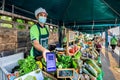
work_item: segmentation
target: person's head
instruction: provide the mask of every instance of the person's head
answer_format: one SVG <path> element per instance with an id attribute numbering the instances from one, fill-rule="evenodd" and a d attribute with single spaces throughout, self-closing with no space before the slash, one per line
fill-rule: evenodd
<path id="1" fill-rule="evenodd" d="M 39 21 L 39 23 L 45 24 L 47 19 L 48 14 L 45 9 L 44 9 L 40 7 L 41 8 L 36 9 L 35 12 L 35 16 L 38 21 Z"/>
<path id="2" fill-rule="evenodd" d="M 113 38 L 115 38 L 115 35 L 113 33 Z"/>

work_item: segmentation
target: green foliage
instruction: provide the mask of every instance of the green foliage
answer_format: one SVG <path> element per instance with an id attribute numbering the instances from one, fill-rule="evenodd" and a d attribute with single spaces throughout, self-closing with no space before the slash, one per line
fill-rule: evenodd
<path id="1" fill-rule="evenodd" d="M 18 27 L 16 28 L 21 30 L 25 29 L 25 26 L 24 25 L 19 25 L 15 27 Z"/>
<path id="2" fill-rule="evenodd" d="M 44 80 L 52 80 L 52 79 L 48 77 L 44 77 Z"/>
<path id="3" fill-rule="evenodd" d="M 18 63 L 20 67 L 19 71 L 20 75 L 23 75 L 28 73 L 37 69 L 37 65 L 35 60 L 34 57 L 30 56 L 29 55 L 26 59 L 22 59 L 18 61 Z"/>
<path id="4" fill-rule="evenodd" d="M 56 64 L 57 68 L 71 68 L 72 62 L 72 57 L 70 56 L 61 55 L 57 54 L 57 60 Z"/>
<path id="5" fill-rule="evenodd" d="M 41 59 L 43 66 L 47 67 L 46 66 L 46 64 L 48 63 L 46 63 L 44 58 Z"/>
<path id="6" fill-rule="evenodd" d="M 80 59 L 80 58 L 82 55 L 83 54 L 79 51 L 75 54 L 74 58 L 76 59 Z"/>

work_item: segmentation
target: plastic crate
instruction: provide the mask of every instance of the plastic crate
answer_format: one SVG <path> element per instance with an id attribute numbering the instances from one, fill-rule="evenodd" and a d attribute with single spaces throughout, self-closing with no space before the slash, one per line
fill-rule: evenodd
<path id="1" fill-rule="evenodd" d="M 0 64 L 1 62 L 0 69 L 0 80 L 8 80 L 7 75 L 9 74 L 13 74 L 11 72 L 14 67 L 18 65 L 17 61 L 20 59 L 23 59 L 24 57 L 24 53 L 19 53 L 5 57 L 0 58 Z"/>

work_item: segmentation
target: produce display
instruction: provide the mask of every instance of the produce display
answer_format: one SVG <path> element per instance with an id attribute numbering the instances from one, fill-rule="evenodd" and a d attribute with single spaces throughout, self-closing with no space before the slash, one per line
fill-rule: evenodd
<path id="1" fill-rule="evenodd" d="M 0 16 L 0 19 L 3 20 L 8 21 L 12 21 L 12 17 L 8 16 Z"/>
<path id="2" fill-rule="evenodd" d="M 12 22 L 14 19 L 12 19 L 12 17 L 8 16 L 1 15 L 0 17 L 0 21 L 1 20 L 6 22 L 1 22 L 0 25 L 2 27 L 9 28 L 13 28 Z M 14 22 L 19 24 L 16 25 L 16 28 L 22 30 L 26 28 L 25 23 L 24 25 L 25 21 L 25 20 L 18 18 L 20 19 L 15 19 L 15 20 Z M 28 21 L 27 24 L 31 25 L 36 24 L 34 22 L 30 21 Z M 8 21 L 11 23 L 6 23 Z"/>
<path id="3" fill-rule="evenodd" d="M 16 22 L 23 24 L 24 22 L 24 20 L 20 19 L 16 19 Z"/>
<path id="4" fill-rule="evenodd" d="M 83 79 L 90 80 L 94 79 L 98 80 L 102 80 L 103 75 L 102 74 L 101 66 L 101 62 L 99 54 L 95 49 L 93 46 L 93 42 L 92 41 L 88 39 L 86 35 L 85 34 L 83 38 L 80 39 L 82 39 L 81 41 L 78 37 L 77 39 L 79 42 L 72 44 L 72 46 L 70 45 L 68 49 L 64 48 L 61 49 L 63 50 L 54 50 L 54 51 L 56 55 L 56 65 L 57 69 L 66 69 L 66 73 L 64 74 L 65 71 L 59 72 L 61 76 L 65 76 L 64 77 L 67 75 L 70 76 L 74 73 L 73 72 L 66 74 L 67 73 L 67 69 L 74 69 L 74 71 L 79 75 L 76 75 L 78 79 L 79 80 Z M 42 59 L 40 61 L 36 61 L 33 56 L 27 56 L 29 57 L 19 60 L 18 61 L 18 66 L 16 66 L 13 68 L 11 73 L 19 72 L 19 77 L 20 77 L 35 71 L 36 72 L 35 74 L 39 73 L 40 71 L 45 71 L 47 73 L 46 69 L 47 65 L 47 63 L 44 58 L 40 58 Z M 25 29 L 25 26 L 23 24 L 25 21 L 21 19 L 16 19 L 16 22 L 20 23 L 20 25 L 16 26 L 18 29 Z M 30 75 L 25 76 L 24 80 L 37 80 L 36 76 L 30 74 Z M 48 74 L 53 74 L 51 75 L 59 80 L 59 78 L 55 75 L 57 75 L 57 71 L 53 72 L 49 72 Z M 45 76 L 45 74 L 42 76 L 45 78 L 41 80 L 54 80 L 49 76 Z M 55 28 L 53 30 L 54 33 L 58 32 L 58 30 L 59 29 Z M 29 21 L 28 23 L 31 25 L 35 24 L 34 23 Z M 65 53 L 61 54 L 59 53 L 60 51 Z M 21 80 L 23 79 L 18 78 Z M 75 79 L 75 74 L 74 77 Z M 38 70 L 39 68 L 40 70 Z M 84 42 L 81 42 L 82 41 Z M 37 70 L 39 71 L 36 71 Z"/>
<path id="5" fill-rule="evenodd" d="M 79 49 L 78 46 L 74 45 L 74 46 L 68 48 L 70 48 L 69 51 L 69 55 L 73 56 L 74 55 L 78 52 Z"/>
<path id="6" fill-rule="evenodd" d="M 0 26 L 8 28 L 13 28 L 12 24 L 4 23 L 0 23 Z"/>
<path id="7" fill-rule="evenodd" d="M 32 25 L 36 24 L 34 22 L 30 21 L 28 21 L 28 24 Z"/>
<path id="8" fill-rule="evenodd" d="M 102 73 L 101 66 L 98 65 L 98 59 L 100 61 L 100 57 L 98 52 L 92 47 L 91 47 L 93 44 L 93 42 L 91 42 L 88 40 L 90 42 L 85 42 L 82 44 L 88 47 L 84 47 L 83 46 L 84 50 L 79 49 L 78 45 L 79 46 L 80 46 L 82 49 L 81 44 L 75 45 L 70 47 L 69 49 L 69 53 L 74 55 L 70 56 L 72 55 L 66 55 L 66 52 L 63 53 L 65 54 L 59 54 L 57 50 L 53 51 L 56 53 L 56 65 L 57 69 L 70 69 L 74 68 L 75 72 L 80 75 L 78 76 L 79 80 L 83 78 L 84 79 L 93 80 L 91 79 L 102 80 Z M 46 71 L 46 63 L 43 57 L 41 60 L 42 61 L 37 61 L 36 63 L 38 66 L 37 67 L 45 71 Z M 64 73 L 66 74 L 64 74 L 59 72 L 60 76 L 64 76 L 64 77 L 69 74 Z M 51 77 L 44 77 L 44 80 L 53 80 L 49 78 Z M 53 76 L 57 78 L 56 76 L 57 74 L 55 71 Z M 85 38 L 86 40 L 88 39 L 86 38 Z M 99 63 L 99 65 L 100 64 L 102 63 Z M 62 72 L 64 72 L 63 70 Z M 80 76 L 81 74 L 81 78 Z M 57 79 L 59 80 L 59 78 Z M 28 71 L 29 73 L 29 70 Z"/>
<path id="9" fill-rule="evenodd" d="M 57 68 L 69 68 L 74 64 L 70 63 L 73 61 L 71 56 L 68 56 L 57 54 L 57 60 L 56 64 Z"/>

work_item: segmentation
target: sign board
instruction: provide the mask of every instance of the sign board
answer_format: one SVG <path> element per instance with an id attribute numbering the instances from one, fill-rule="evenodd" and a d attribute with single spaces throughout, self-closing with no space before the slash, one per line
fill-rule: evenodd
<path id="1" fill-rule="evenodd" d="M 73 31 L 69 31 L 69 42 L 75 41 L 75 32 Z"/>
<path id="2" fill-rule="evenodd" d="M 80 79 L 79 72 L 78 74 L 75 70 L 73 73 L 73 78 L 70 79 L 73 80 L 79 80 Z"/>
<path id="3" fill-rule="evenodd" d="M 71 69 L 72 68 L 68 69 L 57 69 L 57 78 L 73 78 L 73 74 L 74 70 L 73 68 Z"/>

